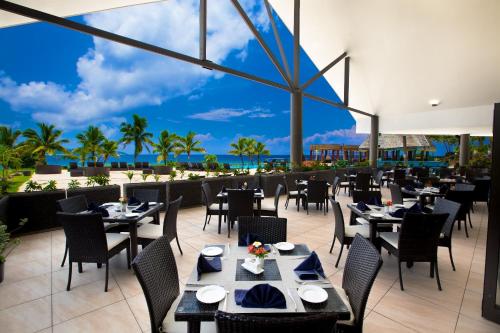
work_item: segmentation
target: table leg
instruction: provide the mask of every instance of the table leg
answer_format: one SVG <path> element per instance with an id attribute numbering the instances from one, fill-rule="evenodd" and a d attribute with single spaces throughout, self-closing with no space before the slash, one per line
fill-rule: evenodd
<path id="1" fill-rule="evenodd" d="M 222 215 L 221 213 L 218 216 L 218 234 L 222 233 L 221 232 Z M 223 212 L 222 211 L 223 207 L 223 198 L 219 198 L 219 212 Z"/>
<path id="2" fill-rule="evenodd" d="M 129 225 L 129 233 L 131 244 L 131 260 L 132 260 L 137 256 L 138 252 L 137 232 L 137 222 L 131 222 Z"/>
<path id="3" fill-rule="evenodd" d="M 255 215 L 260 216 L 261 212 L 261 200 L 259 197 L 257 200 L 257 214 Z"/>
<path id="4" fill-rule="evenodd" d="M 201 322 L 199 321 L 188 321 L 187 324 L 187 332 L 190 333 L 199 333 L 201 330 Z"/>

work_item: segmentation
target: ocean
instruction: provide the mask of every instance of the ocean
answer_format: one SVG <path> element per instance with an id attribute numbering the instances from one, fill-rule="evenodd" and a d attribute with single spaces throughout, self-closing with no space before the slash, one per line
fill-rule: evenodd
<path id="1" fill-rule="evenodd" d="M 216 155 L 219 163 L 226 163 L 230 164 L 231 168 L 241 168 L 241 161 L 239 157 L 225 154 Z M 65 158 L 64 156 L 58 155 L 47 156 L 47 163 L 51 165 L 57 165 L 68 166 L 70 162 L 76 162 L 80 165 L 80 161 Z M 134 159 L 133 155 L 121 153 L 119 157 L 115 158 L 109 158 L 106 165 L 108 165 L 112 162 L 126 162 L 133 165 Z M 163 164 L 156 161 L 158 155 L 154 154 L 142 154 L 138 156 L 137 161 L 144 162 L 149 162 L 150 165 L 159 164 Z M 289 161 L 289 155 L 271 155 L 262 157 L 261 161 L 273 159 L 284 159 Z M 244 168 L 257 168 L 257 162 L 255 157 L 251 163 L 247 157 L 244 157 Z M 187 155 L 183 154 L 175 158 L 173 155 L 169 156 L 169 161 L 188 162 Z M 189 162 L 204 162 L 204 155 L 200 154 L 193 154 L 190 158 Z"/>

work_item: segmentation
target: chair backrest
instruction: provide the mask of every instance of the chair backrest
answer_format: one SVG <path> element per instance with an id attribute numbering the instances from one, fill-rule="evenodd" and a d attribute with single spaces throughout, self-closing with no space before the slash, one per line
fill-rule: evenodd
<path id="1" fill-rule="evenodd" d="M 283 176 L 284 180 L 285 188 L 287 195 L 290 191 L 297 190 L 297 186 L 295 182 L 290 176 L 285 175 Z"/>
<path id="2" fill-rule="evenodd" d="M 477 178 L 473 180 L 473 184 L 475 185 L 474 196 L 474 201 L 481 202 L 488 202 L 490 193 L 491 179 L 487 178 Z"/>
<path id="3" fill-rule="evenodd" d="M 466 215 L 471 208 L 473 201 L 474 191 L 466 191 L 448 190 L 445 197 L 447 199 L 456 202 L 460 204 L 460 208 L 457 214 L 456 219 L 461 220 L 465 220 Z"/>
<path id="4" fill-rule="evenodd" d="M 119 162 L 120 168 L 127 169 L 128 167 L 127 163 L 125 162 Z"/>
<path id="5" fill-rule="evenodd" d="M 158 202 L 159 200 L 159 190 L 157 189 L 133 189 L 132 196 L 133 196 L 137 199 L 142 202 Z"/>
<path id="6" fill-rule="evenodd" d="M 230 221 L 234 221 L 240 216 L 253 216 L 253 210 L 254 190 L 244 190 L 228 189 L 228 217 Z"/>
<path id="7" fill-rule="evenodd" d="M 274 206 L 277 210 L 278 209 L 279 199 L 284 187 L 283 186 L 282 184 L 278 184 L 275 191 L 274 202 Z"/>
<path id="8" fill-rule="evenodd" d="M 399 258 L 403 261 L 413 260 L 414 261 L 427 261 L 435 259 L 437 255 L 437 247 L 440 233 L 449 214 L 428 214 L 406 213 L 403 218 L 400 231 L 398 246 Z"/>
<path id="9" fill-rule="evenodd" d="M 333 196 L 335 196 L 336 190 L 337 190 L 340 183 L 340 177 L 336 176 L 335 175 L 332 185 L 332 192 Z"/>
<path id="10" fill-rule="evenodd" d="M 475 185 L 471 184 L 461 183 L 457 183 L 455 186 L 455 190 L 458 191 L 474 191 L 475 189 Z"/>
<path id="11" fill-rule="evenodd" d="M 359 173 L 356 175 L 355 188 L 355 189 L 364 191 L 368 191 L 370 186 L 370 182 L 371 176 L 369 173 Z"/>
<path id="12" fill-rule="evenodd" d="M 202 185 L 202 202 L 207 208 L 213 203 L 212 196 L 212 192 L 210 186 L 207 182 L 203 182 Z"/>
<path id="13" fill-rule="evenodd" d="M 150 319 L 152 333 L 158 333 L 166 316 L 168 311 L 180 293 L 178 272 L 173 252 L 170 245 L 170 241 L 167 236 L 162 236 L 151 243 L 142 251 L 137 255 L 132 264 L 133 269 L 144 293 L 148 308 Z"/>
<path id="14" fill-rule="evenodd" d="M 366 203 L 370 202 L 372 198 L 377 198 L 381 200 L 381 192 L 379 191 L 374 191 L 364 190 L 366 191 L 358 190 L 353 190 L 352 193 L 353 202 L 357 203 L 358 202 L 362 201 Z"/>
<path id="15" fill-rule="evenodd" d="M 101 213 L 79 214 L 58 212 L 56 216 L 58 221 L 63 227 L 69 249 L 69 258 L 70 262 L 90 262 L 105 263 L 107 256 L 107 242 Z"/>
<path id="16" fill-rule="evenodd" d="M 183 197 L 179 196 L 176 200 L 169 202 L 167 208 L 166 206 L 166 211 L 164 219 L 163 231 L 163 235 L 167 235 L 170 240 L 174 239 L 177 235 L 177 217 L 178 213 Z"/>
<path id="17" fill-rule="evenodd" d="M 259 236 L 259 240 L 266 244 L 272 244 L 280 242 L 285 242 L 287 239 L 287 218 L 265 217 L 241 216 L 238 219 L 239 226 L 238 227 L 238 232 L 239 246 L 245 246 L 242 241 L 248 233 Z"/>
<path id="18" fill-rule="evenodd" d="M 336 315 L 332 313 L 322 313 L 306 315 L 281 317 L 259 316 L 243 314 L 236 314 L 219 311 L 215 312 L 215 319 L 218 333 L 259 332 L 282 332 L 291 333 L 314 332 L 333 332 L 336 321 Z"/>
<path id="19" fill-rule="evenodd" d="M 345 291 L 348 297 L 354 316 L 354 326 L 359 330 L 352 330 L 362 332 L 364 314 L 368 297 L 375 279 L 382 264 L 382 260 L 380 254 L 370 241 L 357 234 L 351 245 L 346 261 L 343 276 L 342 287 Z"/>
<path id="20" fill-rule="evenodd" d="M 379 185 L 381 185 L 384 174 L 384 171 L 383 170 L 379 170 L 376 175 L 375 178 L 375 182 Z"/>
<path id="21" fill-rule="evenodd" d="M 323 203 L 325 200 L 327 196 L 328 187 L 327 186 L 327 182 L 323 180 L 310 180 L 308 181 L 307 190 L 307 198 L 308 202 L 312 202 Z"/>
<path id="22" fill-rule="evenodd" d="M 452 170 L 446 167 L 441 167 L 439 170 L 439 177 L 442 178 L 449 178 L 452 174 Z"/>
<path id="23" fill-rule="evenodd" d="M 339 202 L 335 201 L 332 199 L 330 199 L 331 204 L 334 215 L 335 225 L 335 235 L 339 240 L 342 243 L 344 243 L 345 231 L 345 224 L 343 215 Z"/>
<path id="24" fill-rule="evenodd" d="M 78 196 L 69 197 L 65 199 L 58 200 L 57 203 L 57 207 L 59 211 L 67 213 L 77 213 L 88 210 L 88 204 L 85 196 L 83 195 L 76 195 Z"/>
<path id="25" fill-rule="evenodd" d="M 441 214 L 445 213 L 449 214 L 445 222 L 441 231 L 445 237 L 451 239 L 451 237 L 455 220 L 460 208 L 460 204 L 459 203 L 442 198 L 436 198 L 433 213 L 436 214 Z"/>
<path id="26" fill-rule="evenodd" d="M 391 195 L 391 200 L 393 204 L 403 204 L 403 198 L 400 186 L 397 184 L 389 184 L 389 187 Z"/>

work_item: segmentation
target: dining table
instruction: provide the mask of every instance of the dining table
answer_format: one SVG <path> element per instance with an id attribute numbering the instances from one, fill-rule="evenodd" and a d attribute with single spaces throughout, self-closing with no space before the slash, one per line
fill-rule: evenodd
<path id="1" fill-rule="evenodd" d="M 159 215 L 160 211 L 164 206 L 164 204 L 160 202 L 150 203 L 148 209 L 142 212 L 137 212 L 133 215 L 133 211 L 138 208 L 138 205 L 127 205 L 126 211 L 122 211 L 121 203 L 117 202 L 110 202 L 102 205 L 99 207 L 105 208 L 108 212 L 109 216 L 104 217 L 101 219 L 105 222 L 116 224 L 127 225 L 131 243 L 131 259 L 133 260 L 138 253 L 137 229 L 140 221 L 146 217 L 151 216 L 155 216 L 157 221 L 159 221 Z"/>
<path id="2" fill-rule="evenodd" d="M 200 332 L 201 322 L 206 321 L 214 321 L 215 311 L 220 310 L 225 312 L 278 317 L 325 313 L 335 314 L 338 320 L 349 320 L 351 315 L 349 302 L 339 287 L 334 287 L 328 279 L 310 280 L 301 281 L 293 270 L 312 253 L 306 244 L 298 244 L 290 251 L 281 251 L 271 244 L 267 245 L 271 250 L 264 262 L 264 271 L 259 274 L 255 274 L 243 268 L 242 265 L 249 256 L 247 247 L 229 243 L 224 244 L 205 245 L 205 247 L 218 247 L 222 249 L 220 255 L 222 270 L 217 272 L 203 273 L 199 280 L 196 264 L 188 279 L 185 287 L 174 314 L 174 320 L 187 322 L 187 332 Z M 282 293 L 286 300 L 286 308 L 279 308 L 245 307 L 236 304 L 235 291 L 246 290 L 263 283 L 276 288 Z M 305 285 L 315 285 L 325 290 L 328 296 L 326 300 L 321 303 L 309 303 L 301 299 L 298 289 Z M 217 302 L 209 304 L 200 302 L 196 295 L 201 288 L 212 285 L 221 286 L 225 291 L 225 297 Z M 205 257 L 209 260 L 213 258 Z"/>
<path id="3" fill-rule="evenodd" d="M 446 193 L 442 192 L 441 192 L 439 188 L 431 187 L 420 188 L 408 189 L 402 186 L 401 191 L 401 192 L 418 198 L 422 207 L 424 207 L 427 203 L 427 198 L 429 198 L 431 202 L 432 203 L 436 197 L 445 197 Z"/>
<path id="4" fill-rule="evenodd" d="M 259 213 L 261 209 L 261 201 L 265 198 L 264 193 L 262 189 L 254 189 L 254 200 L 257 204 L 257 210 L 256 215 L 260 215 Z M 222 211 L 224 202 L 227 202 L 228 193 L 227 190 L 221 190 L 217 195 L 217 199 L 219 203 L 219 211 Z M 218 233 L 220 234 L 221 232 L 222 214 L 219 214 L 218 219 Z"/>

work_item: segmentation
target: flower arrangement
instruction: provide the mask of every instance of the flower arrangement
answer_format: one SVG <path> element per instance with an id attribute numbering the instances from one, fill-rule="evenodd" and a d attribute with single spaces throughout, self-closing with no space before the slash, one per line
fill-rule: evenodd
<path id="1" fill-rule="evenodd" d="M 384 205 L 389 207 L 393 205 L 393 202 L 390 200 L 386 200 L 384 203 Z"/>
<path id="2" fill-rule="evenodd" d="M 126 204 L 128 201 L 127 197 L 124 196 L 119 198 L 119 202 L 122 204 Z"/>
<path id="3" fill-rule="evenodd" d="M 248 246 L 248 252 L 258 258 L 260 258 L 262 259 L 266 257 L 269 252 L 270 251 L 267 251 L 261 242 L 255 241 L 257 242 L 255 242 Z"/>

